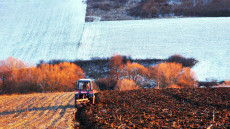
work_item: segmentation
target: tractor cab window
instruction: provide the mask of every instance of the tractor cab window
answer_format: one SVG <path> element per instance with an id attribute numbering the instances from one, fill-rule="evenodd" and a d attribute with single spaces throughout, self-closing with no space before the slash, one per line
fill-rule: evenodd
<path id="1" fill-rule="evenodd" d="M 90 90 L 90 86 L 89 82 L 79 82 L 79 90 Z"/>

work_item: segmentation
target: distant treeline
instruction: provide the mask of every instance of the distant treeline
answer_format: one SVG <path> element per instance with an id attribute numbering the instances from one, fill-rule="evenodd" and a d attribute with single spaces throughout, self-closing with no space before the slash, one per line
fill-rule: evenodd
<path id="1" fill-rule="evenodd" d="M 1 61 L 0 62 L 0 94 L 22 93 L 41 92 L 67 91 L 73 91 L 74 87 L 74 85 L 79 78 L 84 78 L 84 74 L 82 69 L 78 66 L 72 63 L 66 62 L 58 64 L 40 64 L 38 67 L 32 66 L 27 65 L 20 60 L 10 57 L 5 60 Z"/>
<path id="2" fill-rule="evenodd" d="M 135 7 L 128 10 L 129 14 L 136 17 L 150 18 L 155 17 L 161 17 L 173 15 L 176 16 L 191 16 L 210 17 L 223 17 L 230 16 L 230 1 L 228 0 L 209 0 L 208 2 L 204 0 L 181 0 L 179 4 L 169 4 L 168 0 L 141 0 L 141 2 Z"/>
<path id="3" fill-rule="evenodd" d="M 191 72 L 190 68 L 194 66 L 198 61 L 193 58 L 186 58 L 179 55 L 173 55 L 166 59 L 132 59 L 131 57 L 116 55 L 114 57 L 102 59 L 100 58 L 94 58 L 90 60 L 78 60 L 71 62 L 77 65 L 83 69 L 86 76 L 90 78 L 94 78 L 97 86 L 102 90 L 124 89 L 141 88 L 147 87 L 152 88 L 157 86 L 157 84 L 160 88 L 175 87 L 183 87 L 186 85 L 190 87 L 196 85 L 195 76 L 194 72 Z M 158 76 L 169 76 L 167 75 L 158 75 L 162 70 L 165 72 L 169 72 L 171 77 L 166 77 L 172 79 L 171 76 L 177 76 L 178 79 L 173 79 L 176 81 L 166 80 L 169 81 L 159 79 Z M 48 62 L 48 64 L 59 64 L 65 61 L 59 60 L 53 60 Z M 182 77 L 186 74 L 187 78 L 183 81 Z M 159 69 L 157 74 L 157 68 L 163 66 L 166 68 L 159 68 Z M 185 84 L 186 80 L 190 80 L 189 84 Z M 169 69 L 169 71 L 165 71 L 162 69 Z M 177 72 L 173 71 L 177 68 Z M 180 77 L 180 82 L 178 81 Z M 156 82 L 157 78 L 159 80 Z M 129 86 L 132 85 L 132 87 Z"/>
<path id="4" fill-rule="evenodd" d="M 53 60 L 46 63 L 42 61 L 36 66 L 31 66 L 21 61 L 21 60 L 10 57 L 5 60 L 0 61 L 0 94 L 22 93 L 41 92 L 71 91 L 73 91 L 77 80 L 81 78 L 93 78 L 95 82 L 94 87 L 98 88 L 101 90 L 127 90 L 141 88 L 173 88 L 196 87 L 206 83 L 199 83 L 197 82 L 195 73 L 191 69 L 198 61 L 193 58 L 186 58 L 179 55 L 175 55 L 171 56 L 167 59 L 147 59 L 143 60 L 131 59 L 131 57 L 116 55 L 112 57 L 105 59 L 94 58 L 94 59 L 85 61 L 83 60 L 78 60 L 71 62 L 67 62 L 59 60 Z"/>

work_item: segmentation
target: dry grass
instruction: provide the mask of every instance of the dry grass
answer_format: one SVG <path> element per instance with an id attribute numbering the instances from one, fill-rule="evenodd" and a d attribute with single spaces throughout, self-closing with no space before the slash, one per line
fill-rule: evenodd
<path id="1" fill-rule="evenodd" d="M 3 128 L 71 128 L 73 127 L 73 123 L 74 113 L 77 111 L 74 107 L 74 93 L 72 92 L 64 92 L 62 93 L 38 93 L 22 95 L 4 95 L 0 96 L 0 129 Z"/>

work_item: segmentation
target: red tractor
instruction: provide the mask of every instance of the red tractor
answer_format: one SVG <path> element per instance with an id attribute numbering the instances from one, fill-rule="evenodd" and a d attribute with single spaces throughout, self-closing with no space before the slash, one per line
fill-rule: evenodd
<path id="1" fill-rule="evenodd" d="M 75 107 L 78 108 L 82 107 L 83 105 L 87 105 L 89 103 L 95 104 L 95 97 L 94 92 L 92 88 L 92 80 L 90 79 L 80 79 L 77 83 L 76 87 L 75 88 Z"/>

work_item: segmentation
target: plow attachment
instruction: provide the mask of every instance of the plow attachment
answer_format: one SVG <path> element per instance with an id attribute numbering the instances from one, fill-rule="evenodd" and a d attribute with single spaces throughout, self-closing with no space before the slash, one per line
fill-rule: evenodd
<path id="1" fill-rule="evenodd" d="M 83 106 L 87 106 L 89 104 L 95 104 L 95 96 L 93 96 L 93 97 L 89 99 L 89 98 L 80 99 L 76 100 L 76 106 L 77 108 L 81 108 Z"/>

